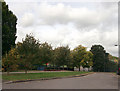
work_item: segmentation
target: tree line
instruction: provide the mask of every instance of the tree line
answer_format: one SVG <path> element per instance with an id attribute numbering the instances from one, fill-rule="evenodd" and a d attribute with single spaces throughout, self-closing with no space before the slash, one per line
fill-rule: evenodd
<path id="1" fill-rule="evenodd" d="M 104 49 L 101 45 L 94 45 L 92 46 L 90 51 L 87 51 L 85 46 L 79 45 L 75 48 L 72 50 L 70 50 L 69 46 L 61 46 L 53 49 L 53 48 L 50 43 L 49 45 L 47 42 L 43 43 L 40 43 L 40 41 L 34 38 L 34 36 L 30 34 L 31 35 L 26 35 L 26 37 L 22 42 L 18 42 L 14 48 L 11 48 L 11 50 L 3 56 L 2 67 L 3 65 L 4 70 L 8 72 L 17 70 L 18 69 L 24 69 L 27 74 L 27 70 L 30 70 L 34 68 L 36 64 L 40 66 L 45 65 L 47 69 L 47 63 L 49 63 L 51 67 L 59 69 L 61 67 L 62 67 L 64 71 L 64 67 L 70 68 L 74 68 L 75 67 L 79 68 L 79 72 L 80 70 L 80 66 L 82 66 L 84 68 L 88 68 L 93 67 L 93 71 L 98 71 L 102 72 L 104 71 L 108 71 L 111 69 L 109 68 L 111 65 L 115 65 L 114 61 L 113 64 L 109 59 L 109 53 L 106 53 Z"/>
<path id="2" fill-rule="evenodd" d="M 7 72 L 15 70 L 20 67 L 23 67 L 26 73 L 27 73 L 27 70 L 34 68 L 34 65 L 46 65 L 47 68 L 47 63 L 49 63 L 53 68 L 57 67 L 58 68 L 62 66 L 64 70 L 64 67 L 66 64 L 67 68 L 69 67 L 75 67 L 73 66 L 80 67 L 80 66 L 87 67 L 85 66 L 89 67 L 92 66 L 92 56 L 93 56 L 91 52 L 90 51 L 86 51 L 86 47 L 84 47 L 81 45 L 80 45 L 73 50 L 71 51 L 69 47 L 70 46 L 61 46 L 53 49 L 51 45 L 46 42 L 44 43 L 40 43 L 38 39 L 37 41 L 32 35 L 26 35 L 25 41 L 24 39 L 20 44 L 20 42 L 16 44 L 16 47 L 12 48 L 11 49 L 9 52 L 4 55 L 3 60 L 3 67 Z"/>

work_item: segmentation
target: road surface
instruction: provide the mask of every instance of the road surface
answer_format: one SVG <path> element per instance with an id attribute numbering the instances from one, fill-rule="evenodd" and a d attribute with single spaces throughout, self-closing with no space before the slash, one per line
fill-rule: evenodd
<path id="1" fill-rule="evenodd" d="M 49 80 L 35 81 L 25 82 L 15 83 L 7 84 L 3 83 L 3 89 L 118 89 L 118 78 L 115 74 L 109 73 L 96 73 L 92 74 L 82 77 L 69 78 L 57 79 Z"/>

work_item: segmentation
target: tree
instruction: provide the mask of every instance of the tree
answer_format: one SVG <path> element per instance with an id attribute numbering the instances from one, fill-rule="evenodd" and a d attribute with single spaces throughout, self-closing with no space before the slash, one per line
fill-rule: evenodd
<path id="1" fill-rule="evenodd" d="M 52 50 L 52 59 L 50 63 L 51 65 L 52 63 L 52 65 L 55 70 L 55 64 L 56 66 L 55 62 L 56 64 L 56 55 L 55 50 L 56 49 Z"/>
<path id="2" fill-rule="evenodd" d="M 118 64 L 112 61 L 109 61 L 107 64 L 107 70 L 105 71 L 110 72 L 116 72 L 118 69 Z"/>
<path id="3" fill-rule="evenodd" d="M 86 54 L 86 47 L 84 47 L 81 45 L 79 45 L 79 46 L 75 48 L 72 52 L 72 54 L 74 62 L 74 66 L 78 67 L 79 69 L 80 72 L 81 61 L 84 59 L 84 55 Z"/>
<path id="4" fill-rule="evenodd" d="M 2 2 L 2 55 L 3 55 L 7 53 L 8 53 L 8 52 L 11 48 L 12 47 L 16 46 L 15 45 L 15 41 L 17 37 L 16 36 L 16 23 L 17 25 L 16 21 L 17 23 L 17 18 L 16 17 L 13 13 L 13 12 L 9 10 L 8 5 L 7 6 L 5 2 Z"/>
<path id="5" fill-rule="evenodd" d="M 105 71 L 108 72 L 116 72 L 118 68 L 118 63 L 116 59 L 118 59 L 118 58 L 113 56 L 108 53 L 106 53 L 106 55 L 105 60 L 106 58 L 105 65 Z M 115 62 L 115 60 L 116 60 L 116 61 Z"/>
<path id="6" fill-rule="evenodd" d="M 39 52 L 40 54 L 39 49 L 39 45 L 40 47 L 39 41 L 34 38 L 34 36 L 30 35 L 26 35 L 25 41 L 24 39 L 22 42 L 23 43 L 18 43 L 17 46 L 17 50 L 20 56 L 19 61 L 20 59 L 20 65 L 23 66 L 24 70 L 25 68 L 25 73 L 27 73 L 27 70 L 31 69 L 34 63 L 38 62 L 39 59 L 40 61 Z"/>
<path id="7" fill-rule="evenodd" d="M 17 70 L 18 66 L 18 60 L 19 56 L 17 51 L 16 48 L 11 48 L 11 50 L 7 53 L 9 54 L 4 55 L 4 56 L 2 60 L 2 65 L 5 71 L 7 71 L 7 73 L 8 75 L 10 71 L 14 71 Z"/>
<path id="8" fill-rule="evenodd" d="M 64 47 L 65 46 L 60 46 L 62 47 L 55 48 L 55 52 L 54 56 L 56 61 L 55 62 L 55 63 L 58 67 L 63 66 L 63 71 L 64 69 L 64 65 L 67 65 L 67 68 L 69 66 L 70 56 L 70 50 L 68 46 Z"/>
<path id="9" fill-rule="evenodd" d="M 46 68 L 47 67 L 47 63 L 50 63 L 52 59 L 52 46 L 50 45 L 46 42 L 44 44 L 43 42 L 40 46 L 40 58 L 43 64 L 46 64 Z"/>
<path id="10" fill-rule="evenodd" d="M 80 63 L 84 69 L 84 67 L 91 68 L 89 67 L 93 66 L 93 56 L 92 52 L 88 51 L 86 51 L 86 52 L 83 59 Z"/>
<path id="11" fill-rule="evenodd" d="M 94 45 L 90 48 L 92 49 L 90 50 L 93 54 L 93 69 L 94 71 L 98 71 L 102 72 L 105 71 L 105 53 L 106 53 L 103 46 L 99 45 Z"/>

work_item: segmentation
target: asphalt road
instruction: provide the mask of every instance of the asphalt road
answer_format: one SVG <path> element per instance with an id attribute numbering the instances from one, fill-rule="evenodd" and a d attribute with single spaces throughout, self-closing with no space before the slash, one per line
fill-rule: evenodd
<path id="1" fill-rule="evenodd" d="M 93 73 L 95 74 L 91 74 L 83 77 L 67 78 L 59 79 L 49 80 L 37 81 L 23 82 L 19 83 L 15 83 L 7 84 L 3 83 L 3 89 L 118 89 L 118 78 L 115 74 L 109 73 Z"/>

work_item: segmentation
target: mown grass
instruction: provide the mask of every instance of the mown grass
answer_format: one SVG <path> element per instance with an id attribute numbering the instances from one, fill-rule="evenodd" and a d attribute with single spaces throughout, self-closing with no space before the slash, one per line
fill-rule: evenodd
<path id="1" fill-rule="evenodd" d="M 59 77 L 73 76 L 82 74 L 87 73 L 89 72 L 41 72 L 39 73 L 26 73 L 28 74 L 22 73 L 12 74 L 8 75 L 4 74 L 2 76 L 3 81 L 9 81 L 22 80 L 35 79 L 46 78 Z"/>

